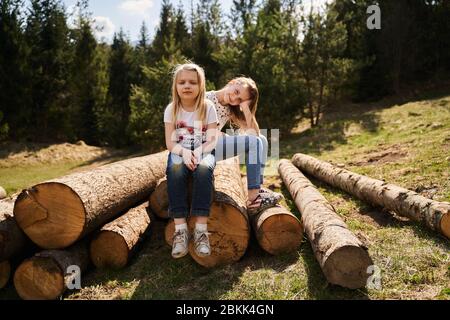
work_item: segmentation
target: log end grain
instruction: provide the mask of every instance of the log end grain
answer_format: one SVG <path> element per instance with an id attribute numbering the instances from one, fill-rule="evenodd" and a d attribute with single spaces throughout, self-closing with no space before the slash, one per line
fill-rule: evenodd
<path id="1" fill-rule="evenodd" d="M 119 269 L 123 268 L 127 265 L 129 258 L 129 250 L 127 245 L 123 237 L 119 234 L 115 232 L 109 231 L 101 231 L 91 243 L 90 248 L 90 257 L 93 264 L 98 268 L 104 268 Z"/>
<path id="2" fill-rule="evenodd" d="M 351 289 L 358 289 L 366 286 L 368 277 L 370 276 L 368 269 L 373 263 L 367 251 L 361 247 L 350 245 L 352 246 L 344 246 L 332 252 L 326 261 L 322 269 L 327 277 L 327 279 L 330 283 Z"/>
<path id="3" fill-rule="evenodd" d="M 442 216 L 441 220 L 441 224 L 440 226 L 442 234 L 446 236 L 446 237 L 450 239 L 450 211 L 448 211 Z"/>
<path id="4" fill-rule="evenodd" d="M 207 257 L 199 257 L 195 252 L 192 240 L 189 246 L 189 252 L 193 259 L 199 264 L 205 267 L 210 268 L 222 265 L 230 264 L 238 261 L 245 254 L 250 238 L 250 229 L 248 221 L 244 215 L 239 210 L 232 206 L 224 203 L 214 202 L 211 207 L 210 216 L 208 220 L 208 229 L 211 248 L 211 255 Z M 192 219 L 188 222 L 193 230 L 195 221 Z"/>
<path id="5" fill-rule="evenodd" d="M 195 252 L 192 239 L 190 242 L 189 247 L 190 256 L 199 264 L 205 267 L 210 268 L 222 265 L 230 264 L 239 260 L 244 255 L 247 248 L 250 236 L 250 231 L 248 221 L 239 210 L 232 206 L 224 203 L 214 202 L 211 207 L 211 213 L 208 222 L 208 229 L 211 248 L 211 255 L 208 257 L 199 257 Z M 172 219 L 167 225 L 165 231 L 165 240 L 171 247 L 174 230 L 174 224 Z M 191 235 L 195 227 L 195 219 L 189 219 L 188 225 Z"/>
<path id="6" fill-rule="evenodd" d="M 80 236 L 83 231 L 85 224 L 85 208 L 79 196 L 69 187 L 62 183 L 43 183 L 22 192 L 17 199 L 14 208 L 14 216 L 19 226 L 32 241 L 42 248 L 49 249 L 65 248 L 74 243 Z"/>
<path id="7" fill-rule="evenodd" d="M 0 288 L 1 290 L 4 286 L 5 287 L 9 280 L 11 272 L 11 266 L 9 262 L 10 261 L 2 261 L 4 262 L 0 262 Z"/>
<path id="8" fill-rule="evenodd" d="M 150 196 L 150 207 L 157 217 L 164 219 L 169 219 L 168 210 L 169 202 L 167 190 L 167 179 L 163 178 L 158 182 L 157 186 Z"/>
<path id="9" fill-rule="evenodd" d="M 276 206 L 267 210 L 262 214 L 257 217 L 256 228 L 255 233 L 259 244 L 265 251 L 273 255 L 276 255 L 297 250 L 301 243 L 303 238 L 303 227 L 299 220 L 291 214 L 280 214 L 280 210 L 285 210 Z"/>
<path id="10" fill-rule="evenodd" d="M 53 259 L 46 257 L 33 257 L 33 258 L 25 260 L 17 269 L 14 275 L 14 285 L 19 296 L 25 300 L 53 300 L 58 298 L 63 293 L 65 288 L 64 279 L 64 275 L 58 264 Z"/>

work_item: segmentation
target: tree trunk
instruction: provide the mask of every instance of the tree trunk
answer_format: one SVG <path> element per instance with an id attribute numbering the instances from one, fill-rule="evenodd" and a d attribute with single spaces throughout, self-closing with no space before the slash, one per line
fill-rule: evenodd
<path id="1" fill-rule="evenodd" d="M 4 262 L 0 262 L 0 289 L 4 288 L 8 282 L 10 277 L 11 271 L 11 267 L 9 261 L 2 261 Z"/>
<path id="2" fill-rule="evenodd" d="M 70 248 L 63 250 L 49 250 L 40 252 L 33 257 L 24 261 L 17 269 L 14 275 L 14 284 L 17 292 L 22 299 L 29 300 L 54 300 L 61 296 L 69 286 L 76 282 L 76 278 L 82 279 L 82 274 L 73 271 L 72 267 L 78 267 L 80 272 L 86 271 L 89 263 L 88 242 L 83 240 Z"/>
<path id="3" fill-rule="evenodd" d="M 303 228 L 301 222 L 290 212 L 284 206 L 279 205 L 267 209 L 256 216 L 251 218 L 253 229 L 259 245 L 267 252 L 273 255 L 294 251 L 299 247 L 303 238 Z"/>
<path id="4" fill-rule="evenodd" d="M 344 169 L 335 167 L 331 164 L 303 154 L 296 154 L 293 158 L 292 162 L 302 170 L 331 185 L 341 189 L 357 197 L 374 205 L 383 207 L 398 214 L 423 223 L 431 229 L 437 231 L 450 238 L 450 203 L 446 202 L 440 202 L 429 199 L 407 189 L 365 176 L 354 173 Z"/>
<path id="5" fill-rule="evenodd" d="M 101 228 L 100 232 L 91 243 L 90 248 L 90 255 L 92 263 L 98 268 L 108 268 L 119 269 L 123 268 L 127 265 L 129 260 L 134 253 L 139 242 L 143 240 L 151 224 L 151 220 L 147 210 L 148 204 L 147 202 L 137 207 L 131 209 L 122 216 Z"/>
<path id="6" fill-rule="evenodd" d="M 215 191 L 208 221 L 208 232 L 210 233 L 211 255 L 208 257 L 197 257 L 191 241 L 189 251 L 194 260 L 201 265 L 209 268 L 221 265 L 229 264 L 237 261 L 244 255 L 247 248 L 250 236 L 250 229 L 249 220 L 246 210 L 246 198 L 243 184 L 242 184 L 239 165 L 239 161 L 237 157 L 218 162 L 214 172 L 214 187 Z M 168 244 L 172 246 L 172 238 L 174 231 L 174 223 L 172 219 L 165 228 L 165 237 Z M 195 219 L 189 219 L 189 228 L 192 233 L 195 226 Z"/>
<path id="7" fill-rule="evenodd" d="M 168 152 L 162 152 L 157 154 L 125 160 L 107 165 L 88 171 L 76 173 L 40 184 L 22 192 L 17 199 L 14 209 L 14 215 L 21 229 L 40 247 L 48 249 L 55 249 L 67 247 L 110 220 L 125 210 L 149 197 L 156 184 L 165 174 Z"/>
<path id="8" fill-rule="evenodd" d="M 369 275 L 367 272 L 369 266 L 374 265 L 368 253 L 367 249 L 355 235 L 349 230 L 347 226 L 335 212 L 333 208 L 306 177 L 288 160 L 281 160 L 279 166 L 279 172 L 287 188 L 291 194 L 296 204 L 302 215 L 302 222 L 311 244 L 317 260 L 327 279 L 330 283 L 353 289 L 365 287 Z"/>
<path id="9" fill-rule="evenodd" d="M 14 203 L 17 197 L 13 197 L 0 201 L 0 261 L 7 260 L 18 255 L 25 249 L 26 245 L 29 241 L 26 236 L 18 226 L 13 216 Z"/>

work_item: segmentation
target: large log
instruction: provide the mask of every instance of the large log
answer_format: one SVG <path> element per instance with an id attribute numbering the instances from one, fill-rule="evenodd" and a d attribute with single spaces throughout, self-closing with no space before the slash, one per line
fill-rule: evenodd
<path id="1" fill-rule="evenodd" d="M 42 183 L 24 191 L 18 196 L 14 209 L 14 216 L 20 227 L 29 237 L 33 241 L 42 248 L 51 249 L 65 248 L 115 217 L 121 212 L 147 199 L 157 183 L 165 174 L 168 152 L 162 152 L 157 154 L 125 160 L 107 165 L 88 171 L 76 173 L 57 179 Z"/>
<path id="2" fill-rule="evenodd" d="M 152 193 L 150 197 L 150 202 L 149 200 L 151 210 L 153 211 L 156 216 L 162 219 L 169 219 L 168 212 L 168 205 L 169 203 L 167 189 L 167 176 L 158 181 L 157 185 Z"/>
<path id="3" fill-rule="evenodd" d="M 4 262 L 0 262 L 0 288 L 1 290 L 4 286 L 5 287 L 9 280 L 11 272 L 11 266 L 9 261 L 2 261 Z"/>
<path id="4" fill-rule="evenodd" d="M 120 269 L 126 266 L 129 260 L 135 252 L 138 244 L 145 236 L 151 224 L 151 220 L 148 211 L 148 202 L 131 209 L 123 215 L 110 223 L 101 228 L 100 232 L 95 237 L 92 241 L 90 247 L 90 255 L 92 263 L 98 268 L 105 268 Z"/>
<path id="5" fill-rule="evenodd" d="M 306 177 L 288 160 L 281 160 L 279 166 L 279 172 L 297 207 L 301 213 L 304 227 L 310 241 L 317 260 L 327 279 L 330 283 L 353 289 L 360 288 L 365 286 L 369 275 L 368 269 L 373 263 L 367 251 L 367 249 L 355 235 L 349 230 L 347 226 L 336 213 L 333 208 Z"/>
<path id="6" fill-rule="evenodd" d="M 18 294 L 22 299 L 29 300 L 53 300 L 59 298 L 67 290 L 68 286 L 76 282 L 75 277 L 80 277 L 82 280 L 82 275 L 75 272 L 74 266 L 79 268 L 81 272 L 85 271 L 89 264 L 88 241 L 83 240 L 71 247 L 63 250 L 49 250 L 43 251 L 30 258 L 25 260 L 17 269 L 14 275 L 14 285 Z"/>
<path id="7" fill-rule="evenodd" d="M 190 254 L 196 262 L 205 267 L 209 268 L 232 263 L 238 261 L 245 253 L 248 246 L 250 235 L 250 225 L 246 210 L 246 198 L 243 184 L 242 184 L 239 166 L 239 159 L 236 157 L 230 159 L 218 162 L 214 172 L 214 200 L 211 206 L 210 215 L 208 222 L 208 232 L 210 233 L 211 255 L 207 257 L 200 257 L 196 254 L 191 240 L 189 250 Z M 165 237 L 168 244 L 172 246 L 172 238 L 174 231 L 174 224 L 172 219 L 167 225 L 165 231 Z M 189 219 L 189 228 L 192 233 L 195 225 L 194 219 Z"/>
<path id="8" fill-rule="evenodd" d="M 415 192 L 404 188 L 346 170 L 304 154 L 295 154 L 292 160 L 293 164 L 305 172 L 333 186 L 341 189 L 357 197 L 374 205 L 383 207 L 400 215 L 425 224 L 429 228 L 442 234 L 450 239 L 450 203 L 446 202 L 438 202 L 422 196 Z"/>
<path id="9" fill-rule="evenodd" d="M 267 209 L 255 216 L 251 217 L 252 225 L 255 235 L 260 246 L 267 252 L 273 255 L 276 255 L 297 250 L 303 238 L 303 227 L 300 221 L 286 208 L 279 204 Z"/>
<path id="10" fill-rule="evenodd" d="M 18 226 L 13 216 L 14 203 L 16 199 L 16 196 L 0 201 L 0 261 L 8 260 L 21 254 L 24 249 L 29 241 L 26 236 Z"/>

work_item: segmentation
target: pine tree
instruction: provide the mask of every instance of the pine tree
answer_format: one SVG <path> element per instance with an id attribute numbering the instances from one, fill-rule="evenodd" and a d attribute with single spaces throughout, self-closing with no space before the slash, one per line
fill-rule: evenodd
<path id="1" fill-rule="evenodd" d="M 172 5 L 169 0 L 163 0 L 162 5 L 160 16 L 160 23 L 158 28 L 154 39 L 152 45 L 152 54 L 153 64 L 163 58 L 169 58 L 170 54 L 169 49 L 173 41 L 175 25 L 175 18 L 174 9 Z"/>
<path id="2" fill-rule="evenodd" d="M 32 130 L 35 139 L 41 140 L 54 139 L 66 139 L 65 130 L 70 124 L 67 110 L 68 102 L 68 83 L 70 64 L 72 57 L 69 41 L 69 31 L 67 25 L 65 12 L 60 2 L 56 0 L 32 0 L 30 13 L 27 20 L 26 33 L 26 39 L 30 49 L 29 62 L 32 74 L 30 78 L 31 84 L 32 108 L 31 107 Z"/>
<path id="3" fill-rule="evenodd" d="M 180 2 L 176 12 L 175 19 L 174 36 L 174 40 L 177 47 L 181 52 L 183 56 L 187 57 L 191 57 L 192 55 L 191 40 L 191 36 L 188 29 L 185 17 L 182 3 Z"/>
<path id="4" fill-rule="evenodd" d="M 74 132 L 77 139 L 82 139 L 89 144 L 98 144 L 100 139 L 98 132 L 96 110 L 102 107 L 105 102 L 105 88 L 106 84 L 101 75 L 101 63 L 97 46 L 97 42 L 93 34 L 92 26 L 92 15 L 87 11 L 88 5 L 88 0 L 82 0 L 78 2 L 79 14 L 77 25 L 74 38 L 75 53 L 72 68 L 72 93 Z"/>
<path id="5" fill-rule="evenodd" d="M 132 81 L 132 49 L 130 43 L 121 29 L 119 33 L 114 35 L 113 42 L 111 48 L 109 67 L 108 107 L 106 112 L 102 117 L 103 123 L 102 128 L 106 130 L 105 134 L 108 142 L 120 147 L 127 145 L 129 141 L 129 137 L 127 132 L 128 120 L 130 113 L 130 107 L 129 103 Z"/>
<path id="6" fill-rule="evenodd" d="M 30 124 L 29 120 L 31 117 L 31 103 L 29 87 L 29 80 L 30 75 L 29 66 L 27 62 L 29 51 L 22 27 L 23 23 L 21 8 L 24 2 L 20 0 L 5 0 L 0 3 L 0 108 L 3 112 L 3 124 L 0 123 L 0 128 L 3 138 L 6 138 L 8 126 L 15 129 L 8 132 L 11 139 L 19 139 L 25 137 L 27 128 Z"/>
<path id="7" fill-rule="evenodd" d="M 231 20 L 233 30 L 237 35 L 241 34 L 246 30 L 247 30 L 254 20 L 256 15 L 256 0 L 233 0 L 233 5 L 231 8 L 230 20 Z"/>

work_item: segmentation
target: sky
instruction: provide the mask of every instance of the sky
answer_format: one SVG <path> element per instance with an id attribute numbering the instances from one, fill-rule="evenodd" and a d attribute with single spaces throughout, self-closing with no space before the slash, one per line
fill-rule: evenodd
<path id="1" fill-rule="evenodd" d="M 106 42 L 111 42 L 114 32 L 118 32 L 122 28 L 132 42 L 136 42 L 139 37 L 139 31 L 144 20 L 149 30 L 150 37 L 154 36 L 157 27 L 159 23 L 159 17 L 161 8 L 162 0 L 89 0 L 89 10 L 95 20 L 95 25 L 97 28 L 96 35 L 98 40 Z M 305 9 L 309 11 L 312 2 L 315 8 L 322 6 L 326 2 L 330 2 L 330 0 L 304 0 Z M 173 0 L 172 2 L 176 8 L 181 1 L 186 13 L 191 12 L 191 0 Z M 228 14 L 232 5 L 233 0 L 222 0 L 220 2 L 223 12 Z M 76 4 L 76 0 L 63 0 L 68 12 L 72 12 Z M 195 6 L 196 1 L 193 0 Z"/>
<path id="2" fill-rule="evenodd" d="M 107 42 L 111 41 L 113 34 L 122 28 L 129 37 L 132 42 L 138 41 L 139 31 L 144 20 L 152 38 L 154 36 L 156 29 L 159 24 L 159 17 L 161 8 L 162 0 L 90 0 L 89 10 L 92 14 L 96 22 L 94 23 L 98 26 L 103 27 L 103 31 L 96 31 L 97 38 Z M 191 0 L 174 0 L 172 2 L 176 8 L 181 1 L 186 13 L 190 12 Z M 232 4 L 232 0 L 221 0 L 222 11 L 229 12 Z M 76 0 L 63 0 L 66 6 L 69 10 L 74 7 Z"/>

